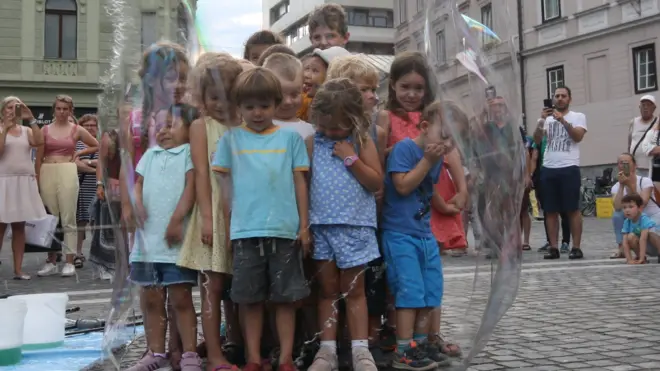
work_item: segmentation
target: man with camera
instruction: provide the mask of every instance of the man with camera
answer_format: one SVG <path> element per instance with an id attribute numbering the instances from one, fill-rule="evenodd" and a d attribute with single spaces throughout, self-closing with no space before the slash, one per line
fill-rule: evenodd
<path id="1" fill-rule="evenodd" d="M 573 238 L 573 246 L 569 254 L 569 259 L 581 259 L 583 254 L 580 248 L 582 229 L 582 216 L 580 210 L 580 192 L 581 182 L 579 145 L 587 131 L 586 117 L 583 113 L 575 112 L 569 109 L 571 101 L 571 90 L 567 87 L 560 87 L 555 90 L 553 100 L 545 100 L 543 109 L 534 132 L 534 141 L 539 145 L 545 135 L 547 140 L 540 177 L 540 185 L 543 189 L 542 198 L 542 205 L 547 214 L 547 224 L 550 246 L 543 258 L 548 259 L 560 259 L 560 252 L 558 248 L 559 214 L 564 211 L 569 217 L 571 233 Z"/>

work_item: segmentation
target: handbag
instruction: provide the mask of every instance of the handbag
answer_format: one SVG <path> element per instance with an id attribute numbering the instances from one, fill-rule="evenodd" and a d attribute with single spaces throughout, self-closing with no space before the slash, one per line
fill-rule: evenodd
<path id="1" fill-rule="evenodd" d="M 48 214 L 45 218 L 33 221 L 27 221 L 25 225 L 26 245 L 30 245 L 35 248 L 53 250 L 59 250 L 53 242 L 53 240 L 59 221 L 59 219 L 55 216 Z M 11 228 L 8 228 L 6 234 L 6 238 L 11 239 Z"/>

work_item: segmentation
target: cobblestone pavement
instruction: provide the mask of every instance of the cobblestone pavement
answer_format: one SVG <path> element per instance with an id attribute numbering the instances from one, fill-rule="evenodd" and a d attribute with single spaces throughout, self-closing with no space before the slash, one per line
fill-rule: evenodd
<path id="1" fill-rule="evenodd" d="M 622 261 L 607 259 L 614 246 L 610 220 L 585 219 L 583 241 L 584 261 L 569 261 L 565 255 L 558 261 L 544 261 L 536 249 L 544 243 L 543 224 L 534 222 L 531 242 L 534 251 L 525 252 L 520 286 L 516 301 L 500 322 L 483 352 L 475 358 L 469 370 L 641 370 L 660 370 L 660 318 L 657 314 L 660 307 L 660 267 L 654 257 L 650 265 L 626 266 Z M 481 257 L 446 258 L 444 260 L 445 286 L 443 320 L 443 331 L 448 338 L 458 343 L 467 351 L 483 314 L 490 288 L 490 263 Z M 102 317 L 107 311 L 111 289 L 109 284 L 94 279 L 92 269 L 87 266 L 80 271 L 77 278 L 34 278 L 28 282 L 11 280 L 11 256 L 6 243 L 0 255 L 0 294 L 55 292 L 68 292 L 70 299 L 69 305 L 82 308 L 75 316 L 87 318 Z M 138 359 L 144 348 L 143 339 L 138 338 L 119 355 L 123 368 Z M 35 273 L 45 257 L 31 254 L 26 261 L 25 272 Z M 107 365 L 97 365 L 94 370 L 112 369 Z"/>

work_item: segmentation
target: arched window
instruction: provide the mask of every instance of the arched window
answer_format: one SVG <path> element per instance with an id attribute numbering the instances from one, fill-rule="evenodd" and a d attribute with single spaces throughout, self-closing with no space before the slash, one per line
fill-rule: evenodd
<path id="1" fill-rule="evenodd" d="M 77 51 L 77 6 L 75 0 L 46 0 L 45 21 L 44 54 L 46 59 L 66 59 L 71 60 L 76 59 Z"/>

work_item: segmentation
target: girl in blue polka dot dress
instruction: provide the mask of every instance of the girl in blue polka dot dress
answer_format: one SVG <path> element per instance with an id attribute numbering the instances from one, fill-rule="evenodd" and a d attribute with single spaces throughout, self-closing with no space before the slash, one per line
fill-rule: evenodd
<path id="1" fill-rule="evenodd" d="M 310 221 L 314 242 L 313 258 L 318 265 L 320 292 L 318 315 L 321 332 L 321 346 L 309 371 L 337 370 L 338 366 L 337 355 L 337 304 L 341 294 L 346 300 L 348 325 L 352 340 L 353 369 L 357 371 L 378 371 L 368 347 L 368 316 L 364 285 L 364 273 L 365 265 L 380 256 L 376 235 L 377 226 L 375 192 L 381 189 L 383 182 L 382 170 L 377 149 L 369 134 L 370 119 L 364 112 L 361 93 L 357 86 L 347 78 L 328 80 L 317 93 L 311 105 L 311 118 L 317 129 L 316 134 L 307 138 L 306 142 L 311 164 L 310 175 Z"/>

